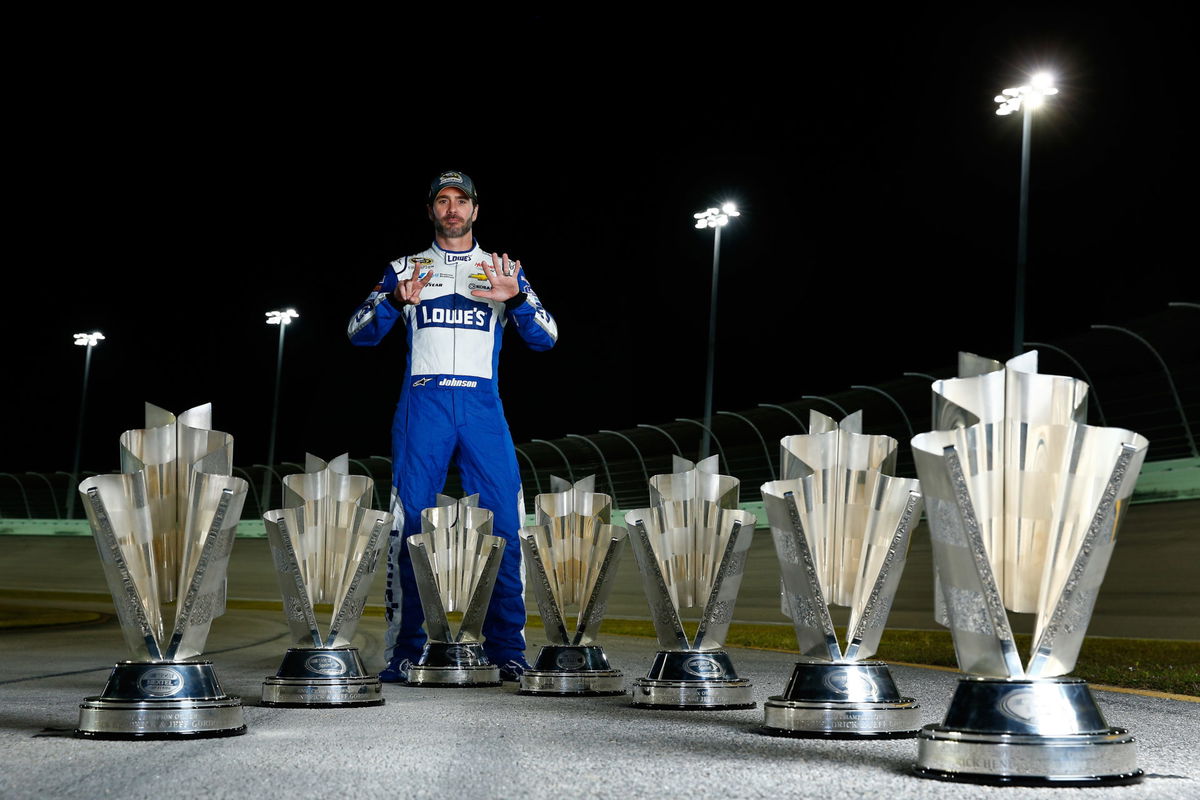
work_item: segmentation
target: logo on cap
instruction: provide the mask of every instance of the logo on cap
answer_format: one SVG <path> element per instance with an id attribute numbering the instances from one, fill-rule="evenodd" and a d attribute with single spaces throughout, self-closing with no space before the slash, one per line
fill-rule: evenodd
<path id="1" fill-rule="evenodd" d="M 318 654 L 309 657 L 305 662 L 306 668 L 310 671 L 321 675 L 336 676 L 344 674 L 347 669 L 346 665 L 338 659 L 324 654 Z"/>
<path id="2" fill-rule="evenodd" d="M 561 669 L 570 670 L 577 670 L 583 667 L 586 663 L 586 659 L 584 655 L 577 651 L 568 650 L 559 653 L 555 660 L 556 665 Z"/>
<path id="3" fill-rule="evenodd" d="M 140 690 L 149 695 L 157 697 L 164 697 L 176 694 L 184 688 L 184 680 L 182 675 L 174 669 L 163 667 L 149 669 L 139 677 L 137 685 Z"/>
<path id="4" fill-rule="evenodd" d="M 702 656 L 695 656 L 690 658 L 684 663 L 683 668 L 686 672 L 701 678 L 711 678 L 719 676 L 724 672 L 719 663 L 710 657 Z"/>

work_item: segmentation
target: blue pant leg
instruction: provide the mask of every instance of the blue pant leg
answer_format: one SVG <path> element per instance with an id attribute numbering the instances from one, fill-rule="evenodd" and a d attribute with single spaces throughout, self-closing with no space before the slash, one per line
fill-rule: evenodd
<path id="1" fill-rule="evenodd" d="M 524 520 L 519 472 L 514 447 L 499 397 L 485 392 L 459 392 L 457 401 L 464 413 L 458 414 L 459 436 L 458 464 L 465 493 L 480 495 L 480 505 L 494 513 L 493 533 L 506 539 L 505 548 L 483 629 L 485 651 L 493 663 L 502 664 L 513 658 L 523 657 L 526 645 L 524 635 L 526 612 L 524 601 L 524 578 L 518 532 Z"/>
<path id="2" fill-rule="evenodd" d="M 385 596 L 385 615 L 388 625 L 385 654 L 390 662 L 400 658 L 417 659 L 425 643 L 424 616 L 407 546 L 407 538 L 421 531 L 420 511 L 435 506 L 437 493 L 444 488 L 446 473 L 455 444 L 448 392 L 407 388 L 402 394 L 393 423 L 393 457 L 394 509 L 402 512 L 403 522 L 398 531 L 394 531 L 389 543 L 388 581 Z"/>

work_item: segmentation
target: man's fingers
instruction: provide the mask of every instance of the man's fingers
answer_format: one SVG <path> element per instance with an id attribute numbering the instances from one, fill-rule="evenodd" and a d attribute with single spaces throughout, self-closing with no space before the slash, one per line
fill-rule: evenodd
<path id="1" fill-rule="evenodd" d="M 492 267 L 487 271 L 493 275 L 498 275 L 507 278 L 514 277 L 519 267 L 519 261 L 510 262 L 507 253 L 499 254 L 491 252 Z"/>
<path id="2" fill-rule="evenodd" d="M 424 280 L 414 279 L 401 280 L 398 285 L 398 288 L 401 300 L 410 304 L 419 304 L 420 300 L 420 291 L 427 284 L 432 272 L 429 272 Z"/>

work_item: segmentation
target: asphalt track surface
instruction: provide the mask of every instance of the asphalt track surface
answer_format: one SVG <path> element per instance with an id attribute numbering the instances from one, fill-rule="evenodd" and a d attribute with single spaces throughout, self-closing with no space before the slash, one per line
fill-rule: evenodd
<path id="1" fill-rule="evenodd" d="M 1194 798 L 1200 794 L 1196 742 L 1200 740 L 1200 705 L 1178 700 L 1098 690 L 1095 694 L 1110 724 L 1132 728 L 1139 740 L 1139 763 L 1148 775 L 1140 785 L 1086 790 L 970 787 L 915 778 L 906 773 L 917 751 L 914 740 L 859 742 L 784 739 L 758 735 L 763 700 L 781 691 L 794 659 L 787 653 L 731 649 L 737 669 L 755 683 L 756 710 L 710 712 L 653 711 L 631 708 L 628 698 L 539 698 L 516 696 L 513 684 L 483 689 L 416 689 L 386 684 L 384 707 L 335 710 L 276 709 L 257 706 L 262 678 L 274 672 L 287 645 L 286 627 L 278 611 L 233 609 L 213 625 L 208 652 L 228 693 L 243 696 L 248 733 L 234 738 L 162 742 L 89 741 L 72 738 L 79 701 L 100 691 L 112 663 L 126 655 L 115 619 L 99 624 L 16 629 L 6 632 L 0 679 L 0 797 L 9 798 L 113 797 L 134 799 L 170 797 L 557 798 L 679 797 L 746 798 L 754 797 L 869 798 L 1060 797 L 1080 791 L 1113 798 Z M 901 690 L 921 703 L 924 722 L 939 722 L 957 679 L 953 672 L 895 665 L 892 672 Z M 631 680 L 647 670 L 656 646 L 648 638 L 612 637 L 605 643 L 611 660 Z M 357 642 L 368 664 L 380 663 L 383 624 L 376 616 L 364 619 Z"/>
<path id="2" fill-rule="evenodd" d="M 766 698 L 783 690 L 795 657 L 786 653 L 730 649 L 739 672 L 754 682 L 758 708 L 748 711 L 682 712 L 633 709 L 626 698 L 535 698 L 516 696 L 513 684 L 487 689 L 439 690 L 385 686 L 385 707 L 321 711 L 258 707 L 262 678 L 276 671 L 288 641 L 265 541 L 239 540 L 230 567 L 231 610 L 214 623 L 206 648 L 228 693 L 244 697 L 248 733 L 239 737 L 180 742 L 110 742 L 73 739 L 80 700 L 100 692 L 112 663 L 127 657 L 91 540 L 85 538 L 3 537 L 0 582 L 2 660 L 0 664 L 0 798 L 110 797 L 431 797 L 696 797 L 929 798 L 1109 796 L 1124 798 L 1194 798 L 1200 796 L 1200 703 L 1133 693 L 1094 692 L 1111 725 L 1130 728 L 1139 741 L 1139 762 L 1147 777 L 1137 786 L 1079 789 L 979 788 L 919 779 L 907 774 L 917 750 L 913 740 L 858 742 L 781 739 L 755 734 Z M 1193 502 L 1133 507 L 1090 630 L 1111 635 L 1197 639 L 1197 503 Z M 758 532 L 736 618 L 753 621 L 779 621 L 771 537 Z M 920 702 L 924 723 L 940 722 L 958 677 L 951 671 L 895 665 L 892 672 L 902 691 Z M 891 625 L 928 628 L 928 539 L 917 534 Z M 611 660 L 631 681 L 647 671 L 657 645 L 650 639 L 611 637 L 604 642 Z M 645 617 L 646 607 L 631 558 L 626 559 L 611 607 L 615 616 Z M 382 665 L 383 619 L 368 614 L 355 641 L 370 669 Z M 532 656 L 542 631 L 529 630 Z"/>

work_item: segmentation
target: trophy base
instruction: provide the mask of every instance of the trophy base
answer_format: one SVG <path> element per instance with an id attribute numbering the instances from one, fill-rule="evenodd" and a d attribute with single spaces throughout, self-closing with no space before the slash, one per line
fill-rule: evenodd
<path id="1" fill-rule="evenodd" d="M 312 648 L 289 648 L 277 675 L 266 677 L 263 683 L 261 705 L 271 707 L 302 708 L 351 708 L 383 705 L 382 685 L 377 676 L 367 674 L 356 647 L 332 649 Z"/>
<path id="2" fill-rule="evenodd" d="M 594 645 L 550 645 L 542 647 L 532 669 L 525 671 L 521 677 L 518 695 L 561 696 L 616 696 L 625 694 L 622 672 L 611 668 L 601 647 Z"/>
<path id="3" fill-rule="evenodd" d="M 764 725 L 759 731 L 769 735 L 805 738 L 856 739 L 915 738 L 920 727 L 919 705 L 911 698 L 900 697 L 885 662 L 865 661 L 852 663 L 798 662 L 784 694 L 772 697 L 764 705 Z"/>
<path id="4" fill-rule="evenodd" d="M 675 710 L 737 710 L 754 708 L 752 685 L 748 680 L 739 678 L 727 653 L 720 651 L 659 651 L 647 676 L 633 681 L 633 707 Z"/>
<path id="5" fill-rule="evenodd" d="M 1089 786 L 1138 783 L 1144 772 L 1136 766 L 1136 741 L 1123 729 L 1109 727 L 1084 681 L 1070 678 L 1031 679 L 961 678 L 943 724 L 925 726 L 919 733 L 918 759 L 912 770 L 918 776 L 948 781 L 985 784 L 1036 786 Z"/>
<path id="6" fill-rule="evenodd" d="M 490 663 L 481 644 L 477 642 L 447 643 L 430 641 L 426 644 L 420 660 L 408 670 L 408 679 L 404 685 L 411 687 L 460 688 L 493 687 L 501 685 L 498 667 Z"/>
<path id="7" fill-rule="evenodd" d="M 109 739 L 192 739 L 243 735 L 246 730 L 240 697 L 224 695 L 210 661 L 197 662 L 120 662 L 114 666 L 102 695 L 88 698 L 80 705 L 79 725 L 74 734 L 82 738 Z"/>

